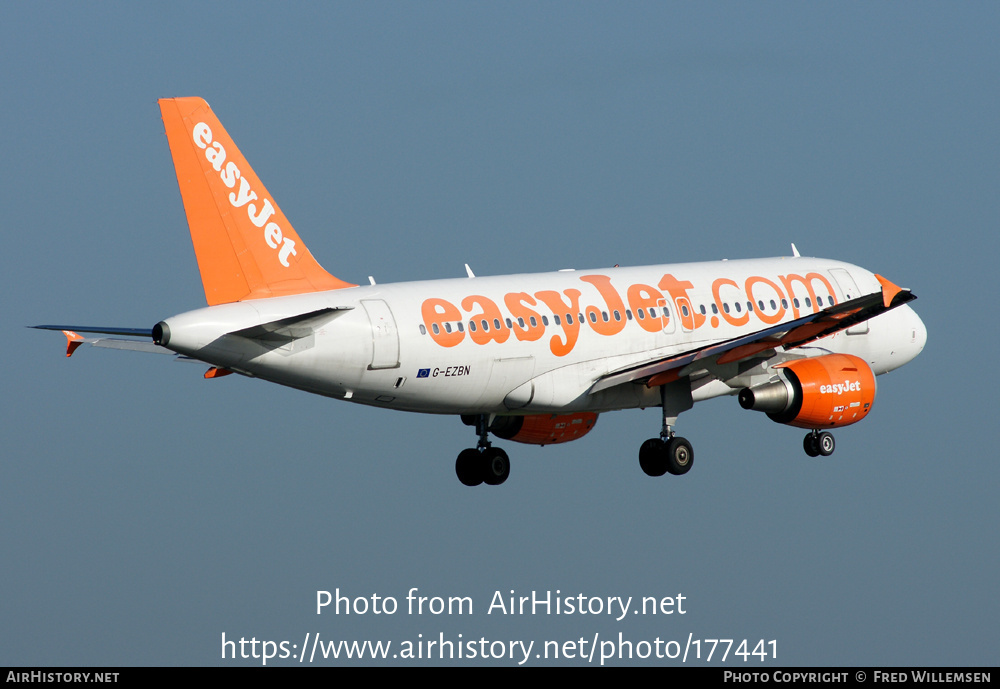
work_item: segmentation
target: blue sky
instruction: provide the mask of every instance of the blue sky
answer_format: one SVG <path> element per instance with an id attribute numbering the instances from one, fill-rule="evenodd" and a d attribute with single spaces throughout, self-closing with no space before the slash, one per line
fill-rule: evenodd
<path id="1" fill-rule="evenodd" d="M 299 642 L 308 631 L 327 639 L 416 639 L 418 634 L 529 640 L 727 638 L 776 640 L 779 665 L 989 665 L 999 641 L 996 458 L 991 370 L 998 336 L 987 279 L 996 274 L 1000 135 L 1000 12 L 994 4 L 631 3 L 623 10 L 609 3 L 532 3 L 115 4 L 13 3 L 0 30 L 3 251 L 4 341 L 0 534 L 4 665 L 220 664 L 220 635 Z M 189 95 L 206 97 L 319 262 L 343 280 L 388 282 L 462 276 L 467 261 L 478 275 L 789 254 L 792 241 L 802 253 L 855 262 L 913 290 L 930 336 L 920 358 L 880 380 L 875 408 L 866 422 L 838 432 L 834 458 L 810 461 L 801 451 L 801 432 L 739 409 L 735 399 L 711 400 L 680 416 L 679 431 L 694 444 L 697 465 L 682 479 L 648 479 L 637 466 L 637 447 L 660 428 L 656 410 L 607 413 L 581 441 L 546 449 L 505 443 L 514 467 L 503 489 L 465 489 L 454 477 L 454 457 L 475 438 L 457 419 L 359 408 L 237 376 L 205 382 L 201 368 L 150 355 L 87 349 L 66 360 L 61 336 L 23 328 L 50 321 L 143 327 L 205 303 L 155 99 Z M 595 596 L 686 596 L 686 615 L 627 618 L 487 615 L 494 591 Z M 339 589 L 353 596 L 471 596 L 473 616 L 316 616 L 315 591 Z"/>

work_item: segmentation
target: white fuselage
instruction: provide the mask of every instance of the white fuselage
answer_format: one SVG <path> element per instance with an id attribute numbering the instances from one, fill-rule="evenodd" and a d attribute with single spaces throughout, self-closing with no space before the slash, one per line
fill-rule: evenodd
<path id="1" fill-rule="evenodd" d="M 761 330 L 881 289 L 873 273 L 856 266 L 824 259 L 788 257 L 467 278 L 365 286 L 213 306 L 168 318 L 169 349 L 216 366 L 322 395 L 361 403 L 414 412 L 521 414 L 570 411 L 595 411 L 659 405 L 659 392 L 644 385 L 626 384 L 591 393 L 595 382 L 613 372 Z M 791 351 L 798 357 L 834 352 L 857 355 L 879 375 L 911 361 L 923 348 L 927 332 L 915 311 L 904 305 L 858 326 Z M 772 374 L 765 356 L 751 363 L 710 372 L 688 369 L 695 401 L 729 393 Z M 337 309 L 322 322 L 290 338 L 265 341 L 226 334 L 327 308 Z"/>

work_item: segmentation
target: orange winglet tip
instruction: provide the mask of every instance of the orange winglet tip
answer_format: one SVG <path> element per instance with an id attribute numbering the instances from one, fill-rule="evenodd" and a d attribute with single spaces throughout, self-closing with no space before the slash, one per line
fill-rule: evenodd
<path id="1" fill-rule="evenodd" d="M 62 330 L 67 339 L 67 348 L 66 357 L 70 357 L 85 340 L 82 336 L 72 331 L 66 330 Z"/>
<path id="2" fill-rule="evenodd" d="M 887 308 L 889 308 L 895 296 L 904 290 L 880 275 L 876 274 L 875 277 L 882 286 L 883 305 Z"/>
<path id="3" fill-rule="evenodd" d="M 231 370 L 222 368 L 215 367 L 211 367 L 205 372 L 204 377 L 205 379 L 209 379 L 222 377 L 234 373 Z"/>

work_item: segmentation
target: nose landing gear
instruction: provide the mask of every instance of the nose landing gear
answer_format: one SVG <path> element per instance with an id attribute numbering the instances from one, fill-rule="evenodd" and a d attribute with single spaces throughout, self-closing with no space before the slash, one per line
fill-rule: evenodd
<path id="1" fill-rule="evenodd" d="M 835 449 L 835 441 L 832 434 L 826 431 L 820 432 L 817 428 L 804 437 L 803 446 L 806 453 L 811 457 L 832 455 Z"/>

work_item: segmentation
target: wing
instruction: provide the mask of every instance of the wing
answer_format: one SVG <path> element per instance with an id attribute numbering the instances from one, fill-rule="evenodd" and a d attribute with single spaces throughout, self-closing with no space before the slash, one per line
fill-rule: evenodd
<path id="1" fill-rule="evenodd" d="M 875 275 L 882 286 L 881 291 L 847 301 L 795 320 L 775 325 L 753 333 L 691 350 L 680 354 L 633 366 L 609 373 L 598 380 L 589 391 L 593 393 L 627 382 L 641 382 L 651 387 L 671 382 L 679 377 L 681 369 L 697 362 L 723 364 L 741 361 L 770 351 L 772 355 L 780 351 L 787 351 L 848 328 L 916 299 L 910 291 L 897 286 L 881 276 Z"/>

